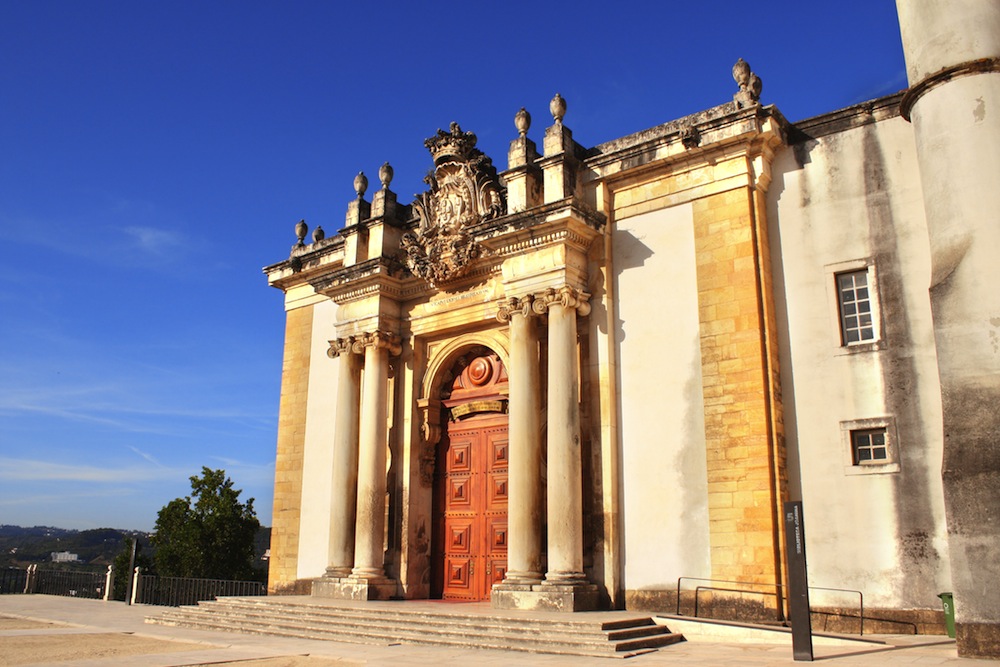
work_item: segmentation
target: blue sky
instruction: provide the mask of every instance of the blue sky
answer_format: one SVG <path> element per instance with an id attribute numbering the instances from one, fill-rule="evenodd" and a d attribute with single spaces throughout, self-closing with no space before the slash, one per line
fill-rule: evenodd
<path id="1" fill-rule="evenodd" d="M 515 111 L 524 105 L 534 118 L 529 134 L 540 146 L 550 98 L 559 91 L 569 104 L 565 122 L 580 144 L 593 145 L 729 101 L 736 89 L 730 71 L 739 56 L 764 80 L 762 100 L 796 121 L 899 90 L 906 86 L 894 2 L 879 0 L 820 3 L 516 2 L 494 3 L 188 1 L 184 2 L 0 0 L 0 524 L 152 529 L 159 508 L 190 490 L 188 479 L 203 467 L 224 468 L 269 526 L 284 320 L 281 292 L 268 287 L 260 268 L 287 258 L 299 218 L 332 232 L 342 227 L 355 173 L 364 169 L 373 184 L 384 160 L 396 169 L 392 189 L 408 204 L 431 163 L 422 141 L 454 120 L 478 134 L 480 147 L 503 169 Z"/>

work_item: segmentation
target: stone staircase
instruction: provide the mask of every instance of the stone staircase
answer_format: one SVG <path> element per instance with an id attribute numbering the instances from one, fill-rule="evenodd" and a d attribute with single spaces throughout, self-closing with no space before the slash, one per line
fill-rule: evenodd
<path id="1" fill-rule="evenodd" d="M 683 636 L 655 623 L 650 617 L 623 612 L 601 612 L 571 613 L 495 611 L 484 605 L 449 604 L 432 601 L 371 602 L 359 603 L 293 596 L 223 598 L 193 606 L 170 609 L 157 616 L 146 617 L 146 622 L 208 630 L 386 645 L 402 643 L 619 658 L 634 656 L 683 640 Z"/>

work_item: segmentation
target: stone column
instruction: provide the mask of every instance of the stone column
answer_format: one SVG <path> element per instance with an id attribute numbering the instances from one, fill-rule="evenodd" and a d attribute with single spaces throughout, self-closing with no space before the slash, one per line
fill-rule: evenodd
<path id="1" fill-rule="evenodd" d="M 399 346 L 395 336 L 379 331 L 364 336 L 365 370 L 361 405 L 360 443 L 358 477 L 356 534 L 354 567 L 351 574 L 352 578 L 370 580 L 384 580 L 384 549 L 387 443 L 388 360 L 390 353 L 399 354 Z"/>
<path id="2" fill-rule="evenodd" d="M 355 530 L 358 477 L 358 453 L 360 414 L 360 352 L 364 349 L 359 343 L 358 350 L 353 350 L 355 341 L 353 337 L 332 341 L 327 355 L 339 358 L 338 386 L 333 447 L 333 460 L 329 562 L 326 572 L 327 577 L 345 577 L 350 574 L 354 564 Z"/>
<path id="3" fill-rule="evenodd" d="M 997 253 L 1000 248 L 1000 190 L 996 184 L 1000 160 L 1000 3 L 977 0 L 955 0 L 945 3 L 909 0 L 896 0 L 910 87 L 901 104 L 901 114 L 912 122 L 920 170 L 931 254 L 930 298 L 941 387 L 944 446 L 942 471 L 956 618 L 957 651 L 960 656 L 1000 658 L 1000 558 L 1000 412 L 1000 351 L 1000 299 L 997 295 L 1000 273 Z"/>
<path id="4" fill-rule="evenodd" d="M 541 510 L 543 503 L 541 479 L 542 447 L 538 336 L 531 297 L 519 299 L 512 298 L 499 306 L 497 319 L 510 324 L 511 353 L 508 371 L 510 379 L 509 424 L 508 569 L 503 584 L 528 585 L 542 582 L 542 519 Z"/>
<path id="5" fill-rule="evenodd" d="M 575 584 L 587 581 L 583 572 L 582 477 L 578 383 L 579 371 L 576 318 L 578 309 L 584 315 L 589 313 L 588 295 L 564 286 L 560 291 L 550 290 L 537 303 L 548 311 L 548 445 L 547 476 L 548 568 L 545 578 L 546 584 Z"/>

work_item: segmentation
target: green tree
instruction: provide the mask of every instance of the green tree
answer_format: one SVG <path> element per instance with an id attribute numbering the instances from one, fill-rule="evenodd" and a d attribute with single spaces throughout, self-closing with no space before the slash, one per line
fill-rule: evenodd
<path id="1" fill-rule="evenodd" d="M 222 470 L 213 470 L 203 466 L 201 477 L 191 476 L 192 496 L 172 500 L 159 511 L 152 542 L 156 549 L 154 559 L 158 576 L 168 576 L 238 580 L 257 579 L 258 575 L 254 568 L 254 538 L 260 525 L 253 507 L 253 497 L 241 504 L 239 497 L 242 491 L 233 487 L 233 483 Z"/>

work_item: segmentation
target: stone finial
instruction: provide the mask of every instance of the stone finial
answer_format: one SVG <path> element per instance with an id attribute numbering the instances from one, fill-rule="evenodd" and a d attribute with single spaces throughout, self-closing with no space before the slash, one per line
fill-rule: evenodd
<path id="1" fill-rule="evenodd" d="M 295 224 L 295 233 L 297 237 L 297 246 L 301 246 L 304 245 L 304 240 L 308 232 L 308 227 L 304 220 L 304 219 Z"/>
<path id="2" fill-rule="evenodd" d="M 565 99 L 557 92 L 553 99 L 551 100 L 549 108 L 554 120 L 557 125 L 561 125 L 566 112 L 567 105 Z"/>
<path id="3" fill-rule="evenodd" d="M 355 178 L 353 184 L 359 200 L 363 198 L 368 186 L 368 179 L 361 170 Z"/>
<path id="4" fill-rule="evenodd" d="M 514 121 L 515 126 L 519 133 L 519 137 L 525 137 L 531 123 L 531 117 L 524 107 L 520 107 L 522 108 L 515 114 Z"/>
<path id="5" fill-rule="evenodd" d="M 323 240 L 325 237 L 325 232 L 319 224 L 313 231 L 312 236 L 313 242 L 316 243 Z"/>
<path id="6" fill-rule="evenodd" d="M 388 190 L 394 175 L 394 170 L 388 162 L 386 162 L 379 168 L 379 178 L 383 189 Z"/>
<path id="7" fill-rule="evenodd" d="M 743 108 L 759 104 L 760 95 L 762 88 L 762 81 L 756 74 L 752 72 L 748 63 L 741 58 L 739 58 L 732 70 L 733 77 L 739 87 L 739 91 L 734 96 L 734 100 L 739 108 Z"/>

